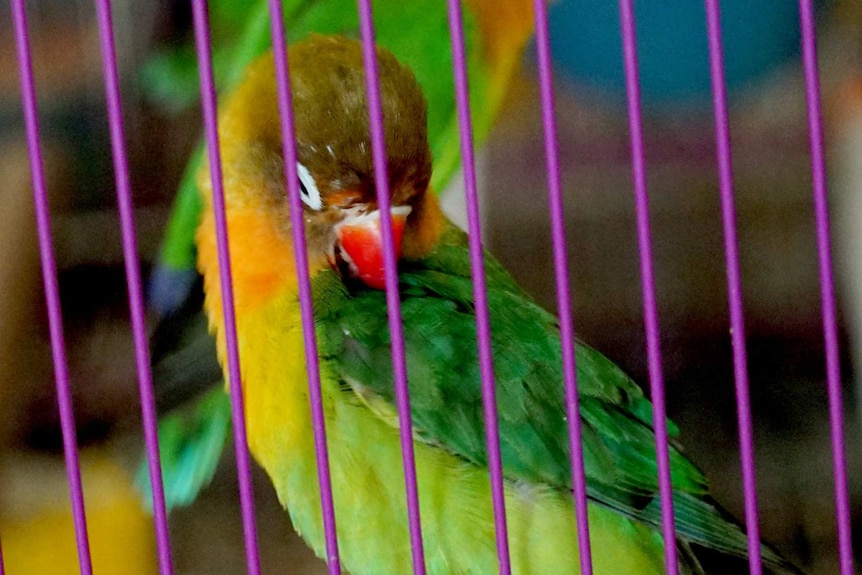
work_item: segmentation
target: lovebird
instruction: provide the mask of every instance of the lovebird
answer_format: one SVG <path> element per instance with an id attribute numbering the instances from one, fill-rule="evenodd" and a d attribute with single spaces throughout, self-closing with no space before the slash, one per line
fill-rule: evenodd
<path id="1" fill-rule="evenodd" d="M 460 166 L 459 142 L 446 3 L 440 0 L 376 0 L 374 4 L 376 40 L 410 66 L 422 87 L 428 102 L 429 141 L 435 158 L 434 188 L 441 192 Z M 474 134 L 478 146 L 484 141 L 498 116 L 502 102 L 512 83 L 525 47 L 533 31 L 533 10 L 531 0 L 465 0 L 462 11 L 465 29 L 465 44 L 471 81 L 471 98 Z M 195 179 L 204 155 L 202 143 L 191 157 L 179 187 L 150 285 L 148 306 L 157 314 L 173 314 L 184 303 L 196 278 L 194 235 L 200 220 L 201 202 Z M 214 64 L 218 89 L 231 90 L 238 82 L 247 66 L 270 47 L 269 7 L 266 0 L 214 0 L 209 3 L 214 41 Z M 187 107 L 196 101 L 199 93 L 197 64 L 192 45 L 181 45 L 154 57 L 142 71 L 142 89 L 165 108 Z M 359 36 L 357 0 L 282 0 L 285 23 L 291 41 L 300 41 L 311 33 Z"/>
<path id="2" fill-rule="evenodd" d="M 298 160 L 336 518 L 342 566 L 352 575 L 400 575 L 413 572 L 383 279 L 381 240 L 360 42 L 342 37 L 313 35 L 289 47 Z M 447 220 L 431 187 L 433 156 L 429 146 L 425 98 L 413 73 L 385 49 L 377 47 L 394 238 L 399 252 L 399 283 L 425 557 L 429 575 L 490 575 L 498 571 L 477 352 L 474 304 L 467 235 Z M 322 558 L 325 550 L 289 211 L 286 199 L 273 58 L 269 53 L 250 65 L 238 87 L 222 102 L 220 132 L 238 336 L 249 450 L 268 475 L 296 530 Z M 580 573 L 565 410 L 560 337 L 557 319 L 534 302 L 489 253 L 485 255 L 512 571 L 519 575 Z M 576 349 L 594 572 L 598 575 L 657 575 L 665 573 L 652 408 L 639 387 L 604 355 L 580 342 Z M 696 554 L 701 547 L 744 558 L 747 552 L 745 532 L 710 496 L 706 478 L 673 440 L 670 450 L 681 574 L 703 573 Z M 197 180 L 203 195 L 203 217 L 196 236 L 199 269 L 203 276 L 207 320 L 188 321 L 188 331 L 173 330 L 173 344 L 198 352 L 213 342 L 220 364 L 226 365 L 226 345 L 209 171 L 205 164 Z M 766 544 L 761 551 L 767 569 L 775 573 L 800 573 L 794 566 Z M 208 357 L 185 363 L 181 351 L 161 356 L 176 368 L 201 369 L 214 381 Z M 217 390 L 207 398 L 214 413 L 224 413 L 225 391 Z M 194 423 L 204 428 L 209 419 L 205 416 Z"/>

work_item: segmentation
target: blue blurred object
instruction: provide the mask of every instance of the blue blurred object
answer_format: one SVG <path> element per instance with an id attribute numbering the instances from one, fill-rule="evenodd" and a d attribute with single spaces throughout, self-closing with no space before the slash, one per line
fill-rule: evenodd
<path id="1" fill-rule="evenodd" d="M 710 97 L 710 86 L 705 7 L 702 0 L 640 0 L 635 2 L 641 87 L 644 105 L 655 107 L 686 104 L 701 105 Z M 621 100 L 625 94 L 618 2 L 607 0 L 563 0 L 550 7 L 550 26 L 552 51 L 560 74 L 583 87 L 597 89 Z M 760 78 L 771 70 L 799 53 L 798 6 L 796 0 L 723 0 L 721 4 L 726 75 L 729 92 Z"/>
<path id="2" fill-rule="evenodd" d="M 196 268 L 186 269 L 176 268 L 164 263 L 160 262 L 154 267 L 150 277 L 147 291 L 148 307 L 159 317 L 172 315 L 178 311 L 186 301 L 190 294 L 198 277 Z"/>

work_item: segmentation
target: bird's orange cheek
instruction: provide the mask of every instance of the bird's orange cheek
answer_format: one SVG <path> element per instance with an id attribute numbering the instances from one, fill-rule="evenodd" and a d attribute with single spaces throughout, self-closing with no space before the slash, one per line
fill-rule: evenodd
<path id="1" fill-rule="evenodd" d="M 233 290 L 235 297 L 235 306 L 238 313 L 248 312 L 271 300 L 275 296 L 296 283 L 295 261 L 292 246 L 270 220 L 257 210 L 237 211 L 228 214 L 228 226 Z M 208 298 L 214 305 L 211 311 L 220 316 L 221 288 L 218 273 L 218 256 L 214 228 L 214 219 L 211 212 L 203 218 L 197 234 L 199 268 L 205 277 Z"/>

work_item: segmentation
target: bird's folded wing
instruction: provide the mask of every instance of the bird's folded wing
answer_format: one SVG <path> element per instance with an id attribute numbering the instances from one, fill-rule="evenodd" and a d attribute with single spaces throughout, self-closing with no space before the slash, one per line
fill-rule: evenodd
<path id="1" fill-rule="evenodd" d="M 476 464 L 487 465 L 487 461 L 473 296 L 468 253 L 463 232 L 449 230 L 434 254 L 423 260 L 403 263 L 400 270 L 401 306 L 414 435 Z M 490 256 L 485 255 L 503 472 L 506 479 L 544 483 L 566 491 L 572 487 L 560 340 L 556 318 L 536 305 Z M 590 498 L 634 519 L 659 527 L 661 522 L 652 408 L 636 384 L 609 360 L 590 347 L 578 343 L 576 353 L 585 464 Z M 389 424 L 397 426 L 389 333 L 384 292 L 346 285 L 328 271 L 315 278 L 315 307 L 321 355 L 333 366 L 348 393 L 353 393 Z M 706 479 L 674 443 L 670 447 L 672 477 L 677 505 L 677 531 L 679 538 L 739 556 L 746 555 L 746 536 L 736 522 L 717 508 L 707 494 Z M 778 565 L 784 563 L 778 555 L 764 547 L 765 561 Z M 677 428 L 667 422 L 673 436 Z"/>

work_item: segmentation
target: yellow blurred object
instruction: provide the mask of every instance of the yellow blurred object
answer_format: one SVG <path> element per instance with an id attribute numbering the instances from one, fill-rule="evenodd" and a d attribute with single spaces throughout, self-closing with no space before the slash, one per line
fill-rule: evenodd
<path id="1" fill-rule="evenodd" d="M 6 454 L 0 474 L 0 538 L 6 575 L 76 575 L 80 572 L 63 457 L 13 452 Z M 94 449 L 81 453 L 81 469 L 94 574 L 103 575 L 146 575 L 158 573 L 152 519 L 141 507 L 139 494 L 134 490 L 130 477 L 102 451 Z"/>
<path id="2" fill-rule="evenodd" d="M 468 0 L 467 4 L 478 18 L 488 52 L 495 61 L 515 61 L 521 56 L 523 49 L 533 32 L 534 24 L 534 14 L 532 2 L 521 0 L 502 2 L 495 0 Z"/>

